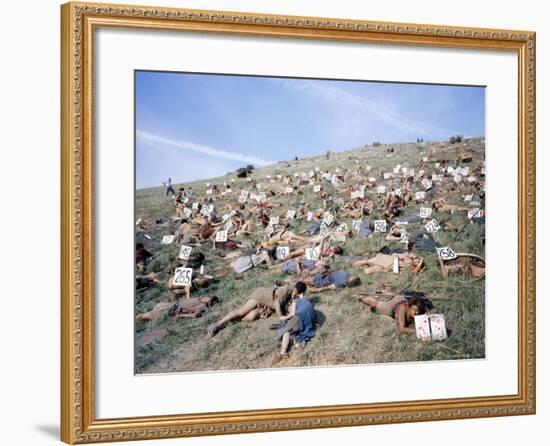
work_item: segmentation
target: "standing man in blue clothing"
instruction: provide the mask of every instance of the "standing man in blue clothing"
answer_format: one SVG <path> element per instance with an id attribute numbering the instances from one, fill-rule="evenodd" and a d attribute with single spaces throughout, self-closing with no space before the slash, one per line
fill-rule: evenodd
<path id="1" fill-rule="evenodd" d="M 172 182 L 171 178 L 168 178 L 168 180 L 162 183 L 165 189 L 165 198 L 166 196 L 166 199 L 171 192 L 174 197 L 176 195 L 175 191 L 172 185 Z"/>
<path id="2" fill-rule="evenodd" d="M 294 292 L 292 295 L 292 300 L 288 310 L 288 314 L 280 317 L 280 320 L 283 324 L 277 334 L 277 338 L 281 340 L 281 347 L 280 351 L 273 359 L 272 365 L 279 363 L 284 357 L 288 356 L 288 351 L 291 341 L 304 344 L 314 336 L 317 322 L 314 306 L 310 301 L 304 298 L 304 294 L 308 286 L 303 282 L 297 282 L 294 287 Z"/>

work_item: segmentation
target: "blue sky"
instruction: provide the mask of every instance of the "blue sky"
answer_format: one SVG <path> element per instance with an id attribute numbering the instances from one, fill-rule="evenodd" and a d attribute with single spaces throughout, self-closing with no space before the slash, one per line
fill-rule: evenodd
<path id="1" fill-rule="evenodd" d="M 260 166 L 281 160 L 323 154 L 326 150 L 341 151 L 378 141 L 388 143 L 416 141 L 418 137 L 428 140 L 442 140 L 459 133 L 469 137 L 485 135 L 485 88 L 475 87 L 277 78 L 154 72 L 138 71 L 136 75 L 136 188 L 159 186 L 169 176 L 176 183 L 216 177 L 248 164 Z"/>

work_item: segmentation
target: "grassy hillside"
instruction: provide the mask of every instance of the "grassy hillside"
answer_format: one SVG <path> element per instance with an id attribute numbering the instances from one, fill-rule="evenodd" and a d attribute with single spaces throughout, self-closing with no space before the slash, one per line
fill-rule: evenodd
<path id="1" fill-rule="evenodd" d="M 383 272 L 367 276 L 344 259 L 337 259 L 331 269 L 344 269 L 358 275 L 362 281 L 361 287 L 317 294 L 305 293 L 320 313 L 320 323 L 315 336 L 303 349 L 293 349 L 290 358 L 277 365 L 283 367 L 482 358 L 485 354 L 485 280 L 456 276 L 443 279 L 435 253 L 420 252 L 426 266 L 417 276 L 406 270 L 398 274 Z M 248 323 L 233 323 L 212 339 L 207 336 L 206 327 L 232 309 L 244 303 L 256 287 L 273 285 L 277 279 L 287 278 L 274 267 L 269 269 L 256 268 L 241 275 L 232 272 L 211 287 L 194 292 L 192 296 L 215 295 L 221 299 L 203 317 L 196 319 L 174 319 L 166 317 L 155 322 L 136 322 L 136 335 L 160 328 L 167 328 L 168 336 L 142 347 L 136 346 L 136 373 L 261 368 L 270 367 L 272 355 L 279 349 L 273 333 L 268 326 L 277 321 L 275 317 Z M 314 167 L 332 172 L 337 168 L 353 170 L 360 166 L 371 165 L 369 176 L 377 177 L 379 184 L 391 185 L 393 180 L 381 181 L 381 172 L 391 172 L 396 164 L 416 169 L 423 157 L 429 158 L 426 174 L 434 173 L 434 161 L 444 159 L 451 160 L 451 165 L 458 165 L 454 160 L 460 151 L 468 151 L 475 156 L 470 166 L 480 164 L 484 154 L 484 140 L 475 139 L 456 144 L 443 142 L 393 145 L 394 153 L 387 153 L 388 145 L 363 147 L 332 155 L 329 160 L 322 156 L 280 163 L 256 170 L 252 177 L 267 190 L 282 191 L 285 186 L 278 181 L 270 182 L 278 176 L 311 171 Z M 435 305 L 432 312 L 444 314 L 450 335 L 445 342 L 421 342 L 414 336 L 397 335 L 394 319 L 371 313 L 366 305 L 349 297 L 355 291 L 371 292 L 382 284 L 395 292 L 404 288 L 425 292 Z M 162 187 L 136 191 L 136 217 L 153 222 L 159 219 L 169 220 L 174 214 L 172 200 L 164 198 Z M 456 252 L 470 252 L 484 257 L 484 225 L 469 224 L 455 242 L 456 232 L 440 230 L 434 234 L 435 240 L 443 246 L 450 246 Z M 148 232 L 153 239 L 145 245 L 155 256 L 147 266 L 147 272 L 158 271 L 177 258 L 179 246 L 159 244 L 163 235 L 174 233 L 178 225 L 158 226 Z M 323 207 L 322 200 L 311 186 L 292 194 L 278 194 L 270 200 L 275 207 L 271 214 L 285 217 L 287 209 L 296 209 L 299 204 L 311 210 Z M 214 203 L 217 209 L 226 202 L 236 202 L 240 189 L 250 190 L 249 180 L 237 178 L 234 173 L 219 178 L 185 184 L 196 191 L 198 201 L 205 199 L 206 183 L 220 184 L 234 180 L 232 197 L 222 198 Z M 375 251 L 384 245 L 401 246 L 398 242 L 385 241 L 383 233 L 366 239 L 353 236 L 343 245 L 346 257 Z M 149 311 L 158 302 L 169 301 L 169 293 L 165 286 L 154 286 L 136 294 L 135 314 Z M 198 249 L 207 256 L 206 273 L 213 274 L 230 270 L 228 260 L 208 242 Z M 462 227 L 468 222 L 465 212 L 439 214 L 435 211 L 434 218 Z M 446 188 L 439 188 L 447 203 L 465 206 L 462 194 L 474 192 L 469 184 L 461 193 L 448 192 Z M 291 231 L 301 235 L 310 223 L 297 218 L 291 222 Z M 332 192 L 333 196 L 349 200 L 348 184 L 340 184 Z M 256 246 L 263 239 L 259 235 L 241 238 L 249 248 Z M 418 215 L 419 205 L 409 205 L 403 215 Z M 351 228 L 351 219 L 337 219 L 339 223 L 347 222 Z M 409 232 L 421 225 L 409 225 Z M 377 194 L 366 190 L 366 196 Z M 375 211 L 372 220 L 382 212 Z"/>

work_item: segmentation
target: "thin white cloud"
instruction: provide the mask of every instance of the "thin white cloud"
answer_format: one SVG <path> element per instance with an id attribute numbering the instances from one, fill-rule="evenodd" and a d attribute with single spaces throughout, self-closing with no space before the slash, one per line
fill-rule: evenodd
<path id="1" fill-rule="evenodd" d="M 213 157 L 237 161 L 258 166 L 264 166 L 274 164 L 275 161 L 268 160 L 235 152 L 228 151 L 210 147 L 183 140 L 175 140 L 167 138 L 145 131 L 139 129 L 136 131 L 137 137 L 145 141 L 161 144 L 186 150 L 189 150 Z"/>
<path id="2" fill-rule="evenodd" d="M 351 108 L 369 114 L 371 118 L 376 118 L 398 130 L 407 133 L 420 136 L 435 136 L 446 137 L 460 133 L 459 131 L 446 129 L 419 121 L 413 119 L 389 109 L 382 104 L 376 102 L 361 96 L 347 92 L 343 90 L 329 85 L 311 81 L 280 79 L 274 79 L 274 81 L 289 88 L 337 105 L 341 107 Z"/>

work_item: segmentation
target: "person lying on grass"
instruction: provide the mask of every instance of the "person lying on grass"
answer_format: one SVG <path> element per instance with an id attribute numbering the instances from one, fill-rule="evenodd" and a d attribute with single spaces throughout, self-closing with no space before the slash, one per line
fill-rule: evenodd
<path id="1" fill-rule="evenodd" d="M 215 336 L 227 323 L 235 320 L 244 321 L 253 321 L 262 318 L 268 318 L 274 311 L 278 317 L 283 316 L 283 309 L 292 296 L 298 292 L 295 287 L 291 287 L 286 284 L 281 286 L 267 287 L 258 288 L 250 294 L 247 301 L 240 307 L 229 312 L 218 321 L 208 326 L 207 331 L 210 336 Z"/>
<path id="2" fill-rule="evenodd" d="M 310 287 L 310 292 L 314 293 L 338 290 L 347 287 L 354 287 L 360 285 L 361 282 L 359 277 L 351 275 L 351 274 L 345 271 L 341 270 L 330 271 L 325 269 L 324 271 L 316 272 L 309 277 L 306 277 L 302 279 L 304 283 Z"/>
<path id="3" fill-rule="evenodd" d="M 388 300 L 382 301 L 370 296 L 354 296 L 367 305 L 375 312 L 389 316 L 396 320 L 396 327 L 399 334 L 412 334 L 416 332 L 415 328 L 410 326 L 414 324 L 414 316 L 424 314 L 425 312 L 425 307 L 421 299 L 416 297 L 409 299 L 403 295 L 397 294 L 392 297 Z"/>
<path id="4" fill-rule="evenodd" d="M 297 282 L 295 285 L 295 291 L 292 296 L 292 300 L 289 307 L 288 314 L 279 318 L 281 322 L 277 334 L 277 339 L 281 340 L 281 345 L 280 352 L 273 358 L 272 365 L 279 363 L 284 358 L 288 355 L 288 350 L 291 344 L 303 345 L 314 336 L 317 321 L 314 306 L 310 301 L 304 298 L 304 294 L 307 289 L 305 282 Z"/>
<path id="5" fill-rule="evenodd" d="M 400 271 L 404 267 L 408 267 L 416 274 L 420 271 L 423 266 L 423 259 L 412 252 L 406 252 L 404 253 L 398 253 L 390 255 L 391 254 L 378 253 L 372 258 L 365 260 L 360 260 L 353 263 L 354 266 L 359 267 L 365 266 L 364 271 L 365 274 L 370 274 L 382 271 L 392 271 L 393 267 L 393 262 L 394 256 L 398 257 Z"/>

